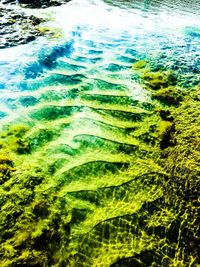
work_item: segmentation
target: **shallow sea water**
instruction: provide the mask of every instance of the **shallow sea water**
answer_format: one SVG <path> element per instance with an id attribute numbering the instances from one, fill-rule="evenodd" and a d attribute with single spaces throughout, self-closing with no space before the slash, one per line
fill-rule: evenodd
<path id="1" fill-rule="evenodd" d="M 0 50 L 1 67 L 1 78 L 0 82 L 1 90 L 1 117 L 6 121 L 17 115 L 19 110 L 24 110 L 24 116 L 29 120 L 28 109 L 20 104 L 19 98 L 24 95 L 35 96 L 39 102 L 44 102 L 40 97 L 41 87 L 54 85 L 55 75 L 70 75 L 83 75 L 75 81 L 67 81 L 66 90 L 75 84 L 78 88 L 102 79 L 115 84 L 119 82 L 129 87 L 124 91 L 132 94 L 133 98 L 144 100 L 146 95 L 142 88 L 136 82 L 131 71 L 132 64 L 138 60 L 143 59 L 159 58 L 161 65 L 167 66 L 171 69 L 178 68 L 187 74 L 199 71 L 199 33 L 198 29 L 199 23 L 198 3 L 190 3 L 190 5 L 183 1 L 161 3 L 157 1 L 115 1 L 115 7 L 100 1 L 73 1 L 67 5 L 51 10 L 51 16 L 57 20 L 52 23 L 63 30 L 63 38 L 54 41 L 41 38 L 32 43 L 14 48 Z M 62 87 L 62 82 L 57 81 L 58 85 Z"/>
<path id="2" fill-rule="evenodd" d="M 48 215 L 42 215 L 40 222 L 36 220 L 33 232 L 40 228 L 45 229 L 45 223 L 50 221 L 56 208 L 60 210 L 62 221 L 67 220 L 66 233 L 60 232 L 59 246 L 53 245 L 48 249 L 51 255 L 43 266 L 100 266 L 104 267 L 133 266 L 198 266 L 196 265 L 171 265 L 175 255 L 162 248 L 166 245 L 172 250 L 171 240 L 166 240 L 162 233 L 151 232 L 150 227 L 155 218 L 146 206 L 162 197 L 163 193 L 161 186 L 156 182 L 157 175 L 164 175 L 155 159 L 160 152 L 155 128 L 160 119 L 157 110 L 168 108 L 167 103 L 161 103 L 152 96 L 152 91 L 148 90 L 132 66 L 139 61 L 150 62 L 153 71 L 164 70 L 176 72 L 179 87 L 188 92 L 200 82 L 200 22 L 199 17 L 200 3 L 183 1 L 113 1 L 82 1 L 74 0 L 65 5 L 47 10 L 55 20 L 49 24 L 60 29 L 63 35 L 57 39 L 42 37 L 29 44 L 0 51 L 0 120 L 2 131 L 13 125 L 26 125 L 29 129 L 22 138 L 30 145 L 30 152 L 21 155 L 11 152 L 16 161 L 16 167 L 31 170 L 36 167 L 41 168 L 46 176 L 42 185 L 34 190 L 53 195 L 60 204 L 52 208 Z M 54 229 L 54 224 L 50 223 L 47 227 Z M 169 214 L 168 221 L 173 216 Z"/>

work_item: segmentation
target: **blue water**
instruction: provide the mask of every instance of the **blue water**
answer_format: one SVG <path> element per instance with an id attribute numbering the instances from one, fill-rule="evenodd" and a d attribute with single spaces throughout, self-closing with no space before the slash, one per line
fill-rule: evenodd
<path id="1" fill-rule="evenodd" d="M 200 80 L 199 74 L 200 68 L 200 33 L 199 28 L 200 24 L 198 11 L 198 3 L 194 4 L 189 7 L 182 1 L 180 6 L 171 4 L 155 2 L 148 2 L 122 3 L 118 1 L 116 6 L 100 1 L 79 1 L 75 0 L 61 7 L 47 9 L 44 13 L 51 14 L 54 20 L 47 23 L 43 26 L 50 26 L 63 33 L 60 38 L 41 37 L 28 44 L 0 50 L 0 70 L 1 74 L 0 81 L 0 115 L 1 125 L 16 121 L 34 124 L 30 114 L 36 105 L 50 103 L 55 100 L 60 101 L 67 99 L 76 98 L 80 105 L 85 105 L 78 100 L 79 94 L 89 89 L 96 90 L 104 87 L 110 83 L 121 85 L 126 93 L 132 100 L 149 101 L 151 96 L 139 82 L 137 77 L 131 69 L 134 62 L 144 59 L 151 62 L 152 70 L 170 70 L 175 71 L 178 78 L 179 87 L 189 88 L 198 84 Z M 75 91 L 70 96 L 65 92 L 73 87 Z M 64 85 L 65 93 L 62 89 Z"/>

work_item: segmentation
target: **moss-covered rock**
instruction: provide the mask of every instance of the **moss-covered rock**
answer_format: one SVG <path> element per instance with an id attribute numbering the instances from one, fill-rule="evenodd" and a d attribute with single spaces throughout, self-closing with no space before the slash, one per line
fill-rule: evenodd
<path id="1" fill-rule="evenodd" d="M 1 147 L 8 149 L 17 153 L 20 154 L 28 153 L 29 151 L 29 144 L 25 141 L 24 137 L 25 133 L 30 129 L 26 126 L 22 125 L 11 125 L 9 128 L 2 133 L 0 143 Z"/>
<path id="2" fill-rule="evenodd" d="M 177 78 L 175 74 L 176 73 L 171 70 L 166 70 L 157 68 L 153 65 L 152 67 L 149 61 L 144 60 L 140 60 L 133 64 L 132 69 L 133 71 L 137 73 L 148 89 L 149 88 L 155 90 L 166 88 L 172 85 L 175 85 L 177 81 Z"/>
<path id="3" fill-rule="evenodd" d="M 10 178 L 11 174 L 15 169 L 13 165 L 13 162 L 9 156 L 1 151 L 1 148 L 0 151 L 0 185 L 7 181 Z"/>
<path id="4" fill-rule="evenodd" d="M 135 62 L 132 67 L 133 70 L 140 70 L 147 67 L 148 66 L 148 62 L 145 60 L 140 60 L 136 62 Z"/>
<path id="5" fill-rule="evenodd" d="M 154 94 L 153 92 L 153 97 L 168 105 L 178 105 L 184 98 L 185 93 L 183 92 L 184 91 L 179 89 L 175 86 L 169 86 L 169 87 L 157 90 Z"/>
<path id="6" fill-rule="evenodd" d="M 162 71 L 152 72 L 147 70 L 142 73 L 140 77 L 144 80 L 146 85 L 155 90 L 168 87 L 168 86 L 173 85 L 175 80 L 174 81 L 173 73 L 170 71 Z"/>
<path id="7" fill-rule="evenodd" d="M 58 198 L 54 194 L 54 190 L 48 193 L 43 190 L 42 184 L 44 184 L 47 178 L 42 170 L 33 168 L 28 170 L 23 170 L 23 173 L 19 173 L 19 166 L 17 171 L 14 175 L 10 175 L 10 180 L 0 190 L 1 195 L 0 199 L 1 207 L 1 216 L 0 229 L 2 234 L 0 238 L 0 262 L 1 266 L 48 266 L 49 264 L 53 264 L 53 254 L 57 251 L 62 250 L 62 246 L 66 245 L 68 238 L 68 221 L 69 223 L 68 212 L 66 206 L 66 202 Z M 6 158 L 2 158 L 3 162 Z"/>
<path id="8" fill-rule="evenodd" d="M 173 225 L 169 228 L 167 235 L 171 237 L 173 232 L 177 231 L 177 243 L 173 263 L 169 266 L 197 266 L 200 261 L 199 254 L 199 222 L 198 215 L 200 211 L 199 206 L 200 176 L 200 170 L 199 166 L 200 158 L 200 135 L 199 126 L 200 114 L 199 109 L 200 93 L 198 87 L 195 92 L 191 93 L 173 113 L 174 117 L 175 129 L 172 133 L 172 140 L 175 146 L 169 147 L 163 151 L 163 166 L 169 174 L 169 179 L 164 185 L 166 197 L 165 198 L 166 204 L 171 207 L 174 211 L 176 218 Z M 176 224 L 177 230 L 174 229 Z"/>

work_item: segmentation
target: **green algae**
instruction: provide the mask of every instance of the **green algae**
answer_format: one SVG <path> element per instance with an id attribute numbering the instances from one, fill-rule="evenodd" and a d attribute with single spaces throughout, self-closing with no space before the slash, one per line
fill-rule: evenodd
<path id="1" fill-rule="evenodd" d="M 55 28 L 54 26 L 54 28 L 46 26 L 37 26 L 35 29 L 42 35 L 46 35 L 50 38 L 48 39 L 59 39 L 59 38 L 63 37 L 63 33 L 60 28 Z"/>
<path id="2" fill-rule="evenodd" d="M 139 60 L 141 61 L 137 61 L 137 62 L 133 64 L 132 68 L 138 70 L 138 69 L 142 69 L 148 66 L 148 62 L 145 60 Z"/>
<path id="3" fill-rule="evenodd" d="M 153 98 L 159 100 L 159 102 L 163 105 L 173 106 L 177 106 L 183 101 L 184 97 L 188 92 L 181 84 L 179 80 L 180 78 L 175 71 L 165 69 L 153 70 L 154 67 L 148 62 L 143 60 L 139 60 L 141 61 L 138 61 L 132 66 L 132 70 L 137 73 L 142 83 L 145 87 L 147 90 L 151 91 L 152 97 Z"/>
<path id="4" fill-rule="evenodd" d="M 2 154 L 4 153 L 0 154 L 0 185 L 7 181 L 11 176 L 11 173 L 15 170 L 13 166 L 13 163 L 10 157 L 6 154 Z"/>
<path id="5" fill-rule="evenodd" d="M 146 70 L 142 72 L 141 77 L 149 87 L 155 90 L 163 88 L 165 88 L 170 85 L 172 85 L 174 84 L 174 80 L 173 75 L 171 71 L 161 71 L 152 72 L 150 71 Z"/>
<path id="6" fill-rule="evenodd" d="M 1 135 L 1 139 L 0 142 L 1 146 L 9 149 L 9 151 L 13 151 L 19 154 L 29 153 L 29 146 L 27 142 L 23 139 L 24 134 L 28 131 L 29 128 L 27 126 L 21 125 L 12 125 Z"/>
<path id="7" fill-rule="evenodd" d="M 195 266 L 199 261 L 199 257 L 198 253 L 199 247 L 199 231 L 198 220 L 199 208 L 198 204 L 199 200 L 200 178 L 199 165 L 200 156 L 199 149 L 200 151 L 199 140 L 200 136 L 198 128 L 199 123 L 198 123 L 200 115 L 199 108 L 199 88 L 197 88 L 195 92 L 191 93 L 183 102 L 178 109 L 174 110 L 174 116 L 175 130 L 172 136 L 174 146 L 170 147 L 165 151 L 163 153 L 163 165 L 170 175 L 170 179 L 166 182 L 165 189 L 167 196 L 165 201 L 167 205 L 171 207 L 175 216 L 173 231 L 175 236 L 175 226 L 177 231 L 176 236 L 177 243 L 176 246 L 176 252 L 170 266 Z"/>
<path id="8" fill-rule="evenodd" d="M 178 105 L 184 98 L 184 94 L 183 90 L 181 90 L 175 86 L 170 86 L 156 91 L 152 96 L 159 100 L 163 103 L 171 105 Z"/>
<path id="9" fill-rule="evenodd" d="M 60 241 L 59 235 L 63 230 L 63 238 L 67 231 L 67 214 L 64 207 L 65 203 L 61 200 L 57 201 L 52 189 L 52 193 L 48 193 L 43 190 L 41 186 L 47 178 L 43 170 L 38 167 L 29 166 L 25 164 L 24 165 L 21 171 L 19 166 L 15 165 L 15 171 L 8 181 L 5 181 L 0 189 L 1 191 L 1 196 L 0 200 L 1 204 L 1 221 L 0 226 L 2 235 L 1 236 L 1 244 L 0 249 L 1 261 L 0 259 L 1 266 L 13 266 L 17 265 L 24 266 L 48 266 L 48 260 L 51 254 L 51 251 L 57 247 Z M 62 212 L 58 214 L 58 210 L 62 210 Z"/>
<path id="10" fill-rule="evenodd" d="M 135 182 L 131 178 L 146 169 L 143 162 L 134 162 L 137 167 L 139 163 L 140 168 L 129 170 L 129 175 L 122 178 L 122 175 L 129 166 L 127 163 L 128 156 L 124 155 L 109 155 L 106 147 L 104 152 L 95 157 L 95 161 L 89 164 L 80 164 L 80 156 L 73 155 L 73 161 L 77 159 L 77 162 L 73 168 L 64 173 L 63 180 L 59 179 L 60 175 L 57 171 L 54 175 L 58 178 L 50 182 L 52 173 L 48 169 L 53 167 L 48 161 L 44 162 L 48 152 L 42 145 L 55 142 L 52 140 L 53 134 L 49 134 L 49 130 L 44 130 L 44 126 L 33 131 L 25 130 L 20 126 L 15 126 L 12 131 L 3 133 L 2 135 L 5 142 L 4 149 L 8 149 L 9 145 L 8 139 L 13 135 L 27 141 L 30 145 L 36 143 L 38 148 L 37 149 L 41 148 L 41 154 L 35 153 L 33 149 L 30 150 L 30 155 L 19 160 L 15 149 L 12 153 L 15 162 L 13 163 L 16 170 L 9 181 L 4 183 L 1 189 L 2 203 L 1 215 L 2 219 L 1 229 L 6 233 L 1 239 L 1 266 L 8 266 L 17 265 L 24 266 L 30 265 L 37 266 L 49 266 L 57 265 L 72 266 L 78 264 L 81 253 L 88 253 L 87 249 L 81 252 L 81 242 L 76 241 L 76 236 L 89 235 L 89 232 L 98 225 L 106 225 L 106 220 L 111 220 L 115 221 L 115 217 L 124 216 L 129 216 L 137 211 L 146 200 L 155 197 L 154 186 L 147 186 L 147 190 L 148 194 L 143 194 L 144 187 L 139 181 Z M 93 256 L 90 261 L 86 261 L 85 266 L 101 265 L 101 254 L 106 257 L 103 247 L 104 241 L 102 241 L 102 247 L 97 251 L 90 250 Z M 96 188 L 92 193 L 88 188 L 89 184 L 85 183 L 85 178 L 90 172 L 91 178 L 99 171 L 98 180 L 100 182 L 96 184 Z M 116 148 L 122 145 L 124 141 L 123 136 L 127 136 L 124 131 L 117 130 L 115 139 L 121 140 L 120 143 L 115 143 Z M 109 252 L 111 258 L 108 262 L 109 265 L 116 259 L 112 255 L 114 251 L 116 253 L 119 248 L 114 239 L 113 247 Z M 113 127 L 106 127 L 108 140 L 113 139 Z M 83 156 L 83 163 L 89 159 L 89 152 L 87 148 Z M 90 157 L 94 159 L 94 151 L 100 151 L 96 142 Z M 72 181 L 76 193 L 69 192 Z M 83 146 L 87 147 L 84 139 L 78 140 L 76 134 L 76 142 L 84 141 Z M 33 164 L 36 158 L 43 156 L 44 160 L 40 158 L 38 163 Z M 85 187 L 85 194 L 77 191 Z M 123 239 L 127 232 L 122 232 L 120 239 Z M 88 238 L 88 245 L 92 248 L 91 243 L 92 239 Z M 129 192 L 136 191 L 136 187 L 138 192 L 135 196 Z M 9 229 L 10 235 L 5 231 L 4 226 Z M 131 180 L 127 185 L 122 183 L 128 180 Z M 118 187 L 116 184 L 116 177 L 118 174 Z M 131 235 L 129 240 L 124 243 L 128 245 L 131 239 Z M 142 240 L 140 251 L 144 245 Z M 141 243 L 138 236 L 137 244 Z M 127 254 L 125 249 L 122 255 Z M 101 150 L 105 148 L 100 144 Z M 130 201 L 131 194 L 134 199 Z M 61 167 L 60 174 L 64 171 Z M 106 189 L 106 184 L 111 187 Z M 101 162 L 97 162 L 98 156 Z M 32 164 L 28 164 L 31 158 Z M 113 186 L 117 188 L 113 192 Z M 158 190 L 156 196 L 160 195 Z M 114 202 L 114 195 L 117 195 Z M 86 242 L 82 249 L 85 249 Z M 58 164 L 55 168 L 59 168 Z M 61 207 L 59 203 L 63 203 Z M 132 250 L 136 249 L 137 245 Z M 64 162 L 66 165 L 66 158 Z M 98 236 L 95 229 L 96 236 Z"/>
<path id="11" fill-rule="evenodd" d="M 36 110 L 32 112 L 31 117 L 38 120 L 57 120 L 55 119 L 66 117 L 66 116 L 71 114 L 75 112 L 79 109 L 79 107 L 61 106 L 56 106 L 52 105 L 50 106 L 45 106 L 38 110 Z"/>
<path id="12" fill-rule="evenodd" d="M 199 117 L 199 88 L 193 88 L 193 92 L 188 96 L 175 84 L 174 75 L 171 71 L 158 71 L 146 70 L 146 64 L 138 68 L 140 79 L 158 103 L 154 105 L 135 102 L 133 106 L 127 104 L 126 98 L 110 94 L 110 103 L 107 103 L 109 96 L 99 96 L 91 93 L 91 97 L 80 95 L 79 106 L 74 102 L 63 102 L 61 106 L 53 99 L 51 105 L 39 104 L 29 111 L 29 116 L 35 120 L 33 130 L 24 125 L 13 125 L 2 131 L 0 147 L 0 171 L 1 175 L 0 196 L 1 209 L 0 236 L 0 266 L 81 266 L 86 267 L 105 266 L 158 266 L 162 267 L 197 266 L 199 262 L 198 247 L 199 177 Z M 100 90 L 105 93 L 110 88 L 122 91 L 122 86 L 96 80 Z M 83 107 L 91 110 L 83 117 L 78 117 Z M 18 139 L 23 145 L 21 154 Z M 73 121 L 72 116 L 76 116 L 77 124 Z M 24 146 L 29 148 L 23 150 Z"/>
<path id="13" fill-rule="evenodd" d="M 54 139 L 57 135 L 56 136 L 56 131 L 50 128 L 48 128 L 40 127 L 40 128 L 33 130 L 35 131 L 30 132 L 28 136 L 26 138 L 27 142 L 29 145 L 29 146 L 32 151 L 37 150 L 35 149 L 40 148 L 46 144 Z"/>
<path id="14" fill-rule="evenodd" d="M 31 106 L 33 106 L 37 104 L 39 100 L 36 98 L 32 96 L 26 96 L 19 98 L 19 100 L 20 104 L 26 107 Z"/>

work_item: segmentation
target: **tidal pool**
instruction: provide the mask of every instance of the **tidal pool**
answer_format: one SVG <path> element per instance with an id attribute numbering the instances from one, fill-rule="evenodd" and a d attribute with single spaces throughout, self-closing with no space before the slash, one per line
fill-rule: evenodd
<path id="1" fill-rule="evenodd" d="M 65 5 L 46 9 L 42 11 L 52 18 L 46 25 L 59 30 L 59 37 L 41 37 L 28 44 L 0 50 L 0 124 L 1 128 L 0 147 L 0 202 L 1 206 L 0 237 L 0 266 L 15 266 L 110 267 L 167 266 L 186 267 L 199 266 L 199 188 L 200 133 L 199 129 L 200 71 L 200 4 L 195 1 L 189 3 L 185 1 L 89 1 L 73 0 Z"/>

